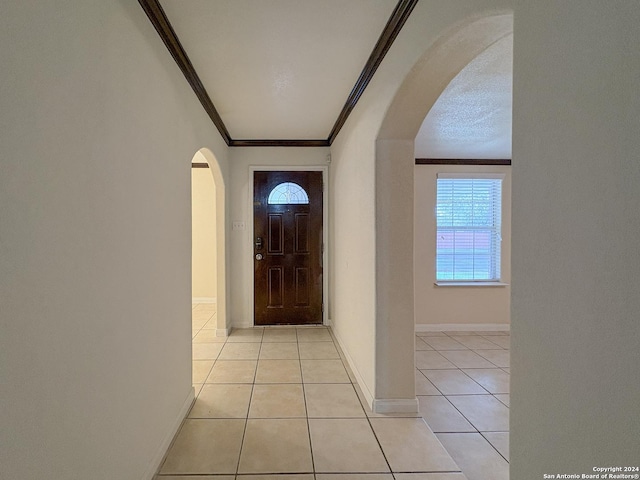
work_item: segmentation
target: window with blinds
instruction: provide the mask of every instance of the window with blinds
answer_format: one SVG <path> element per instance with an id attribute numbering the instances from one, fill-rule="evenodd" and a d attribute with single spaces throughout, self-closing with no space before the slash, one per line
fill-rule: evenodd
<path id="1" fill-rule="evenodd" d="M 502 176 L 495 176 L 438 174 L 437 181 L 436 221 L 437 227 L 436 256 L 436 282 L 483 282 L 500 281 Z"/>

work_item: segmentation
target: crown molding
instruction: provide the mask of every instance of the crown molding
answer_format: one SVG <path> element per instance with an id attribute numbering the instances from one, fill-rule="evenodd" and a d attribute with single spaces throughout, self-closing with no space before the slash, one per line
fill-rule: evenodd
<path id="1" fill-rule="evenodd" d="M 447 159 L 425 158 L 415 158 L 415 165 L 473 165 L 496 166 L 511 166 L 511 159 Z"/>
<path id="2" fill-rule="evenodd" d="M 377 70 L 382 61 L 406 22 L 418 1 L 419 0 L 400 0 L 396 6 L 377 42 L 355 85 L 349 95 L 327 139 L 330 145 L 332 144 Z"/>
<path id="3" fill-rule="evenodd" d="M 399 0 L 354 86 L 349 95 L 327 139 L 299 140 L 276 139 L 272 140 L 256 139 L 235 140 L 231 136 L 208 94 L 178 37 L 158 0 L 137 0 L 141 6 L 176 63 L 182 72 L 227 145 L 231 147 L 326 147 L 332 144 L 377 70 L 382 61 L 419 0 Z"/>
<path id="4" fill-rule="evenodd" d="M 158 0 L 138 0 L 154 27 L 190 85 L 227 145 L 231 145 L 231 137 L 222 119 L 216 109 L 189 58 L 186 52 L 182 46 L 174 30 Z"/>
<path id="5" fill-rule="evenodd" d="M 325 147 L 330 146 L 328 140 L 319 139 L 293 140 L 294 139 L 286 140 L 251 139 L 243 140 L 238 140 L 232 139 L 230 146 L 233 147 Z"/>

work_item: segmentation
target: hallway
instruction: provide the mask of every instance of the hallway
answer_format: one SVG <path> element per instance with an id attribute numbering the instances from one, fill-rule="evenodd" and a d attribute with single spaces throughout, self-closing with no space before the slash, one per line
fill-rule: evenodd
<path id="1" fill-rule="evenodd" d="M 508 391 L 508 370 L 501 369 L 509 339 L 507 335 L 483 336 L 470 332 L 461 335 L 438 332 L 422 333 L 416 339 L 416 387 L 421 410 L 433 433 L 418 415 L 376 415 L 360 401 L 354 380 L 329 329 L 323 327 L 238 329 L 227 338 L 215 337 L 216 319 L 215 304 L 196 304 L 193 308 L 193 380 L 197 398 L 156 479 L 166 480 L 214 478 L 228 480 L 245 475 L 287 476 L 293 480 L 329 480 L 347 474 L 354 480 L 366 474 L 372 480 L 408 480 L 412 477 L 421 480 L 508 479 L 508 464 L 491 444 L 503 454 L 507 438 L 505 416 L 508 395 L 500 392 Z"/>

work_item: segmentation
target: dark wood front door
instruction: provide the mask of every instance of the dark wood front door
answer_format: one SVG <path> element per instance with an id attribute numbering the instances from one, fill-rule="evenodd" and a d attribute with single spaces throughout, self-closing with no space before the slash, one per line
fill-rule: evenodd
<path id="1" fill-rule="evenodd" d="M 322 265 L 323 195 L 322 172 L 314 171 L 255 171 L 254 176 L 254 303 L 255 325 L 308 324 L 322 324 L 322 313 L 323 269 Z"/>

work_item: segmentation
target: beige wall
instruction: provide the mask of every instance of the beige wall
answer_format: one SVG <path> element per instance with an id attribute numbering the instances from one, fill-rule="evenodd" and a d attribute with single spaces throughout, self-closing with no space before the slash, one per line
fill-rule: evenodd
<path id="1" fill-rule="evenodd" d="M 332 162 L 330 173 L 330 185 L 332 193 L 330 197 L 330 242 L 331 254 L 329 315 L 333 329 L 369 402 L 373 401 L 373 392 L 375 384 L 375 351 L 373 347 L 375 340 L 375 264 L 373 260 L 375 249 L 375 206 L 373 152 L 373 145 L 366 142 L 343 142 L 340 135 L 331 148 Z"/>
<path id="2" fill-rule="evenodd" d="M 0 476 L 14 479 L 49 478 L 147 478 L 190 397 L 190 159 L 202 145 L 213 150 L 232 189 L 229 221 L 248 219 L 248 164 L 294 162 L 324 163 L 325 149 L 282 152 L 278 149 L 238 149 L 231 173 L 225 147 L 137 3 L 87 0 L 50 3 L 26 0 L 1 4 L 0 29 L 2 75 L 0 106 L 2 125 L 0 192 L 0 405 L 0 429 L 7 441 L 0 450 Z M 640 201 L 638 86 L 640 7 L 636 2 L 517 2 L 514 59 L 513 319 L 511 479 L 541 478 L 543 472 L 591 471 L 592 466 L 633 464 L 637 459 L 639 386 L 632 376 L 639 362 L 637 313 L 640 309 L 638 240 Z M 381 398 L 398 384 L 403 395 L 412 377 L 399 368 L 396 380 L 378 374 L 405 343 L 384 335 L 404 319 L 387 319 L 384 332 L 376 324 L 376 227 L 376 189 L 375 139 L 388 107 L 403 79 L 428 46 L 462 19 L 508 6 L 510 2 L 421 0 L 333 147 L 332 296 L 331 319 L 371 398 Z M 246 318 L 247 273 L 241 267 L 249 239 L 246 231 L 228 234 L 233 243 L 234 316 L 241 322 Z"/>
<path id="3" fill-rule="evenodd" d="M 82 0 L 51 2 L 25 0 L 4 2 L 0 6 L 0 126 L 0 386 L 0 478 L 19 480 L 40 478 L 150 480 L 192 398 L 191 373 L 191 174 L 190 161 L 201 147 L 209 147 L 226 173 L 226 147 L 137 2 Z"/>
<path id="4" fill-rule="evenodd" d="M 544 473 L 591 474 L 594 467 L 638 465 L 640 384 L 637 379 L 640 362 L 640 253 L 638 236 L 640 231 L 640 49 L 640 3 L 636 1 L 518 1 L 515 8 L 513 151 L 511 430 L 511 479 L 542 478 Z"/>
<path id="5" fill-rule="evenodd" d="M 438 43 L 444 35 L 480 16 L 502 12 L 510 7 L 510 0 L 464 0 L 453 2 L 420 0 L 332 147 L 331 183 L 334 194 L 332 198 L 332 296 L 331 317 L 335 331 L 349 358 L 369 404 L 378 398 L 380 408 L 415 409 L 412 342 L 415 322 L 413 311 L 413 162 L 413 141 L 428 110 L 448 83 L 445 75 L 456 76 L 455 68 L 431 70 L 435 77 L 420 84 L 434 97 L 411 98 L 400 110 L 402 116 L 394 117 L 390 109 L 403 81 L 429 48 Z M 414 133 L 402 136 L 378 136 L 385 117 L 401 130 L 415 123 Z M 459 39 L 456 44 L 472 51 L 479 44 L 474 37 Z M 393 239 L 397 234 L 404 251 L 383 249 L 383 244 Z M 376 160 L 377 150 L 385 156 L 385 165 Z M 443 57 L 450 63 L 452 50 L 444 50 Z M 402 142 L 384 142 L 396 138 Z M 351 204 L 355 208 L 340 208 Z M 394 164 L 393 157 L 401 159 Z"/>
<path id="6" fill-rule="evenodd" d="M 415 193 L 414 222 L 414 258 L 415 264 L 414 275 L 416 328 L 420 329 L 422 325 L 435 324 L 509 324 L 510 310 L 510 285 L 505 287 L 435 287 L 436 228 L 435 216 L 436 196 L 436 181 L 438 173 L 493 173 L 504 174 L 502 193 L 502 225 L 501 278 L 503 283 L 510 284 L 511 230 L 511 167 L 474 166 L 417 165 L 414 171 Z"/>
<path id="7" fill-rule="evenodd" d="M 192 168 L 192 290 L 192 297 L 198 301 L 215 301 L 217 294 L 217 266 L 216 227 L 217 223 L 216 216 L 216 193 L 212 174 L 209 168 Z"/>

